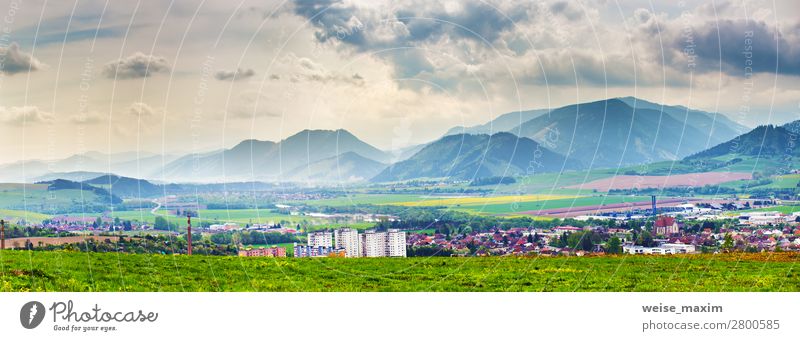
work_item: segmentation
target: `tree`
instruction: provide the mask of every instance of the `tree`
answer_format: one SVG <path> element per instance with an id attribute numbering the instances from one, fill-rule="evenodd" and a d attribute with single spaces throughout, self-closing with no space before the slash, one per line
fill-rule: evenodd
<path id="1" fill-rule="evenodd" d="M 103 221 L 102 221 L 101 217 L 97 217 L 93 225 L 94 228 L 98 228 L 102 226 L 103 225 Z"/>
<path id="2" fill-rule="evenodd" d="M 655 246 L 655 242 L 650 232 L 645 230 L 640 234 L 636 240 L 636 245 L 640 245 L 646 247 L 650 247 Z"/>
<path id="3" fill-rule="evenodd" d="M 593 250 L 594 248 L 594 244 L 592 240 L 593 234 L 593 232 L 587 232 L 589 233 L 584 233 L 581 240 L 581 244 L 580 248 L 583 250 L 588 252 Z"/>
<path id="4" fill-rule="evenodd" d="M 155 218 L 154 229 L 159 230 L 168 230 L 169 228 L 169 222 L 165 218 L 161 216 L 158 216 Z"/>
<path id="5" fill-rule="evenodd" d="M 732 249 L 734 245 L 733 240 L 730 234 L 726 234 L 722 245 L 722 249 L 726 251 L 730 251 Z"/>
<path id="6" fill-rule="evenodd" d="M 622 253 L 622 249 L 620 240 L 618 237 L 614 236 L 614 237 L 610 238 L 607 244 L 606 251 L 608 253 L 614 254 L 618 254 Z"/>

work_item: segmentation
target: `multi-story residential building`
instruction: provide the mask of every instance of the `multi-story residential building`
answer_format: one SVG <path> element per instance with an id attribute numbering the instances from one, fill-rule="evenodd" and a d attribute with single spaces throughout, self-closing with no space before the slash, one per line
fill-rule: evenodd
<path id="1" fill-rule="evenodd" d="M 312 232 L 308 234 L 308 238 L 307 245 L 314 248 L 321 247 L 329 248 L 333 247 L 333 234 L 328 231 L 320 231 L 318 232 Z"/>
<path id="2" fill-rule="evenodd" d="M 367 231 L 360 236 L 361 244 L 361 254 L 365 257 L 406 257 L 406 233 L 396 229 L 391 229 L 386 232 L 378 232 L 373 230 Z"/>
<path id="3" fill-rule="evenodd" d="M 282 247 L 277 247 L 273 246 L 273 247 L 266 248 L 262 247 L 253 249 L 245 249 L 239 250 L 238 255 L 242 257 L 286 257 L 286 249 Z"/>
<path id="4" fill-rule="evenodd" d="M 392 257 L 406 257 L 406 232 L 395 229 L 389 229 L 387 233 L 387 256 Z"/>
<path id="5" fill-rule="evenodd" d="M 361 250 L 359 236 L 357 230 L 348 228 L 341 228 L 334 231 L 335 249 L 341 249 L 345 250 L 346 257 L 361 257 Z"/>
<path id="6" fill-rule="evenodd" d="M 370 230 L 360 235 L 361 243 L 361 255 L 365 257 L 386 257 L 386 232 L 377 232 L 373 230 Z"/>

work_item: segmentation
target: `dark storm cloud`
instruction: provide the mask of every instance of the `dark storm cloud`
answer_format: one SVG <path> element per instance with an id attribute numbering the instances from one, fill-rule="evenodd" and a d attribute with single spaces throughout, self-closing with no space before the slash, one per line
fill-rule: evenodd
<path id="1" fill-rule="evenodd" d="M 747 72 L 758 73 L 769 73 L 793 75 L 800 75 L 800 50 L 797 28 L 793 31 L 782 33 L 763 22 L 739 20 L 721 20 L 717 22 L 709 22 L 695 31 L 684 31 L 678 36 L 673 45 L 677 50 L 682 51 L 688 46 L 694 47 L 693 51 L 683 52 L 687 57 L 696 56 L 698 71 L 717 71 L 721 68 L 723 72 L 735 76 L 745 76 Z"/>
<path id="2" fill-rule="evenodd" d="M 473 1 L 461 3 L 462 8 L 455 13 L 450 13 L 440 8 L 427 9 L 423 6 L 407 6 L 407 8 L 398 8 L 395 12 L 396 20 L 404 24 L 408 30 L 408 35 L 397 35 L 388 41 L 374 39 L 370 35 L 374 26 L 384 24 L 388 21 L 378 20 L 363 20 L 378 18 L 353 6 L 346 6 L 341 1 L 325 0 L 320 1 L 298 0 L 295 3 L 295 13 L 310 20 L 319 29 L 315 37 L 322 42 L 332 39 L 338 39 L 361 50 L 366 50 L 407 45 L 411 43 L 435 40 L 445 35 L 455 38 L 471 39 L 476 41 L 493 43 L 502 33 L 512 29 L 515 21 L 526 20 L 528 11 L 522 8 L 504 13 L 483 2 Z M 360 21 L 354 22 L 354 18 Z"/>
<path id="3" fill-rule="evenodd" d="M 316 27 L 315 37 L 319 42 L 338 41 L 359 52 L 371 52 L 380 50 L 401 48 L 402 49 L 382 52 L 379 56 L 392 62 L 398 77 L 411 77 L 423 72 L 433 72 L 433 67 L 422 52 L 402 48 L 428 44 L 434 45 L 441 40 L 455 41 L 466 40 L 489 45 L 498 41 L 502 34 L 514 29 L 514 23 L 528 18 L 529 11 L 523 7 L 502 12 L 483 2 L 471 1 L 460 3 L 458 10 L 448 11 L 432 2 L 420 2 L 416 5 L 410 3 L 395 9 L 387 20 L 387 13 L 363 9 L 337 1 L 327 0 L 319 1 L 297 0 L 294 7 L 294 13 L 306 18 Z"/>

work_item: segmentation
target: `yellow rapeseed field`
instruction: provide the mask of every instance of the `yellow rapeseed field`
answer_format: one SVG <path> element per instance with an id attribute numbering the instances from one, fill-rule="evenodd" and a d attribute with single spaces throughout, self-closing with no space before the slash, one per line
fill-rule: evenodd
<path id="1" fill-rule="evenodd" d="M 516 202 L 527 202 L 551 200 L 566 199 L 571 199 L 577 197 L 573 195 L 558 195 L 538 194 L 536 195 L 528 195 L 481 197 L 460 197 L 446 198 L 440 197 L 424 198 L 417 201 L 411 201 L 392 203 L 390 205 L 409 206 L 447 206 L 470 205 L 508 204 Z"/>

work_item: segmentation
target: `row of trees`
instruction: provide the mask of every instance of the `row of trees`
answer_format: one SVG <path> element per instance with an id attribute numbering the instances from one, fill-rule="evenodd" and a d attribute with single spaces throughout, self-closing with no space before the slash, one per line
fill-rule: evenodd
<path id="1" fill-rule="evenodd" d="M 235 245 L 242 244 L 246 245 L 263 244 L 277 244 L 298 242 L 298 243 L 303 241 L 296 236 L 291 234 L 271 233 L 267 233 L 256 231 L 244 231 L 240 232 L 235 232 L 217 233 L 210 236 L 211 241 L 217 244 L 226 244 Z"/>
<path id="2" fill-rule="evenodd" d="M 55 245 L 34 245 L 27 241 L 24 248 L 33 250 L 61 250 L 81 252 L 120 252 L 142 254 L 185 254 L 188 248 L 188 244 L 185 236 L 147 235 L 143 237 L 108 236 L 88 239 L 84 242 Z M 207 238 L 202 238 L 200 234 L 193 234 L 193 253 L 208 255 L 237 255 L 238 249 L 236 245 L 228 244 L 217 244 Z"/>

